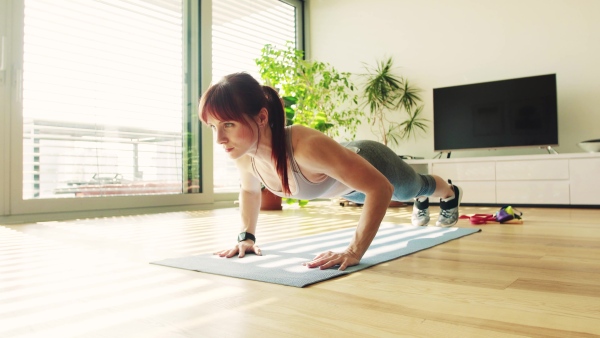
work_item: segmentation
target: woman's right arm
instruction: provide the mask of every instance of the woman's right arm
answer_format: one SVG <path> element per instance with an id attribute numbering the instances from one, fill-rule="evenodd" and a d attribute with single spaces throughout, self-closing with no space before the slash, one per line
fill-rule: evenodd
<path id="1" fill-rule="evenodd" d="M 242 224 L 239 233 L 246 232 L 256 235 L 257 222 L 261 203 L 261 182 L 251 173 L 251 164 L 248 157 L 245 156 L 236 161 L 240 174 L 240 184 L 239 205 Z M 248 240 L 237 242 L 234 248 L 223 250 L 216 253 L 222 257 L 230 258 L 237 254 L 240 258 L 244 257 L 247 252 L 253 252 L 258 255 L 262 255 L 260 249 L 253 240 Z"/>

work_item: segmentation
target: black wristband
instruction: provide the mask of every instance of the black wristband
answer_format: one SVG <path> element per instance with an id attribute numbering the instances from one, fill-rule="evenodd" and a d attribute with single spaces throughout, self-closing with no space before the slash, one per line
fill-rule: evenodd
<path id="1" fill-rule="evenodd" d="M 246 232 L 241 232 L 238 236 L 238 242 L 240 242 L 246 240 L 251 240 L 256 243 L 256 238 L 252 233 Z"/>

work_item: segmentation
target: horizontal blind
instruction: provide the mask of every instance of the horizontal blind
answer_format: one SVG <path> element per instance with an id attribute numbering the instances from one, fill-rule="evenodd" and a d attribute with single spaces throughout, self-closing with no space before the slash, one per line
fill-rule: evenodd
<path id="1" fill-rule="evenodd" d="M 283 47 L 289 41 L 295 43 L 297 31 L 296 22 L 296 7 L 287 3 L 276 0 L 213 0 L 212 53 L 212 72 L 213 82 L 219 81 L 223 76 L 231 73 L 244 71 L 250 74 L 260 81 L 260 77 L 255 60 L 260 56 L 262 48 L 267 44 Z M 215 192 L 232 192 L 239 191 L 239 175 L 235 166 L 225 153 L 220 145 L 214 145 L 214 182 Z"/>
<path id="2" fill-rule="evenodd" d="M 184 90 L 183 9 L 181 0 L 25 0 L 23 75 L 23 199 L 89 196 L 182 193 L 183 96 Z"/>

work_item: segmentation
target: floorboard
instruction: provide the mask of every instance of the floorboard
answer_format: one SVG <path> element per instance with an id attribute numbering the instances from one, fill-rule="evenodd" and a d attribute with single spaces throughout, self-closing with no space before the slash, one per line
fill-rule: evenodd
<path id="1" fill-rule="evenodd" d="M 234 208 L 205 211 L 194 211 L 0 226 L 0 337 L 372 337 L 600 337 L 600 223 L 600 209 L 522 208 L 525 223 L 472 225 L 465 219 L 456 226 L 482 228 L 481 232 L 345 276 L 303 288 L 297 288 L 188 271 L 148 264 L 152 261 L 211 252 L 231 246 L 239 230 L 239 212 Z M 281 211 L 261 212 L 257 236 L 259 244 L 356 226 L 361 207 L 343 207 L 327 202 L 311 202 L 305 207 L 287 206 Z M 389 208 L 385 221 L 409 225 L 411 206 Z M 494 213 L 494 207 L 462 207 L 462 214 Z M 437 216 L 436 206 L 432 206 L 432 219 Z"/>

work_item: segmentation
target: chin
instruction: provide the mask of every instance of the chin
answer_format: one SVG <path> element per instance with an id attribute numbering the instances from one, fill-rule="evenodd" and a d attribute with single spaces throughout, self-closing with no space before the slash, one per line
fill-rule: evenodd
<path id="1" fill-rule="evenodd" d="M 228 155 L 230 159 L 235 160 L 236 160 L 242 156 L 244 155 L 239 153 L 240 152 L 233 151 L 226 154 Z"/>

